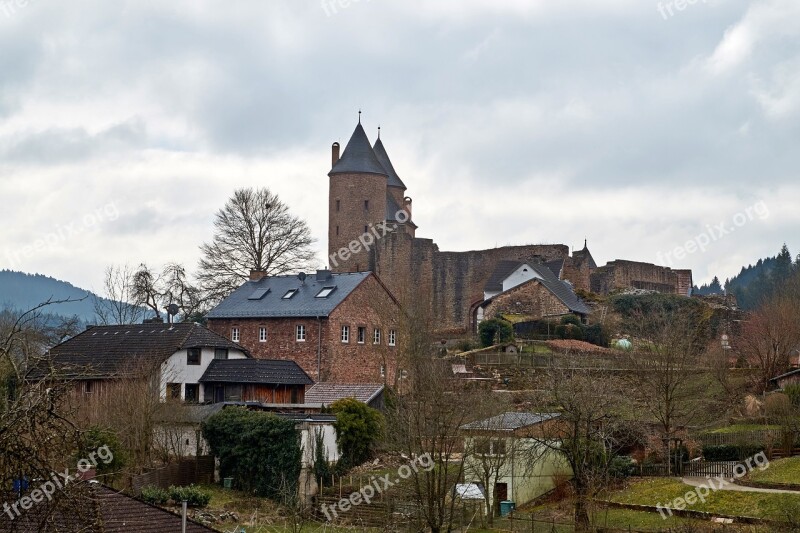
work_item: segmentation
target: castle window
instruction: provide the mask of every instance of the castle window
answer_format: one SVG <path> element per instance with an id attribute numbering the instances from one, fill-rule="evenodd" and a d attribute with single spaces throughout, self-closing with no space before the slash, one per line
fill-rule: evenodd
<path id="1" fill-rule="evenodd" d="M 369 200 L 364 200 L 364 206 L 365 210 L 369 210 Z"/>
<path id="2" fill-rule="evenodd" d="M 380 344 L 381 342 L 381 330 L 376 328 L 373 333 L 373 344 Z"/>
<path id="3" fill-rule="evenodd" d="M 349 343 L 349 334 L 350 330 L 349 326 L 342 326 L 341 331 L 341 342 L 344 343 Z"/>
<path id="4" fill-rule="evenodd" d="M 267 328 L 264 326 L 260 327 L 259 328 L 259 342 L 266 342 L 267 340 Z"/>
<path id="5" fill-rule="evenodd" d="M 340 201 L 338 198 L 336 201 L 336 210 L 337 212 L 340 211 Z"/>
<path id="6" fill-rule="evenodd" d="M 297 325 L 296 328 L 296 341 L 299 342 L 305 342 L 306 338 L 306 334 L 305 327 L 304 325 Z"/>
<path id="7" fill-rule="evenodd" d="M 364 233 L 368 233 L 369 231 L 368 225 L 365 225 L 364 228 Z"/>
<path id="8" fill-rule="evenodd" d="M 388 343 L 389 346 L 396 346 L 396 331 L 394 330 L 389 330 L 389 334 Z"/>
<path id="9" fill-rule="evenodd" d="M 337 224 L 336 229 L 336 234 L 338 237 L 339 233 L 339 227 Z"/>
<path id="10" fill-rule="evenodd" d="M 240 331 L 238 327 L 233 327 L 231 330 L 231 340 L 234 342 L 239 342 L 240 338 Z"/>
<path id="11" fill-rule="evenodd" d="M 364 327 L 358 327 L 357 332 L 357 341 L 360 345 L 365 343 L 366 332 L 366 328 Z"/>

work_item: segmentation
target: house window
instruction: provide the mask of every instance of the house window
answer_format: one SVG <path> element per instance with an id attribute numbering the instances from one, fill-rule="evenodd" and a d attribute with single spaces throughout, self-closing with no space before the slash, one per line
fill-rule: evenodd
<path id="1" fill-rule="evenodd" d="M 201 365 L 201 348 L 189 348 L 187 351 L 187 365 Z"/>
<path id="2" fill-rule="evenodd" d="M 216 348 L 215 351 L 214 355 L 214 359 L 221 359 L 225 360 L 228 359 L 229 355 L 229 350 L 226 348 Z"/>
<path id="3" fill-rule="evenodd" d="M 369 200 L 364 200 L 364 208 L 365 210 L 369 210 Z"/>
<path id="4" fill-rule="evenodd" d="M 389 334 L 388 343 L 389 346 L 396 346 L 396 331 L 394 330 L 389 330 Z"/>
<path id="5" fill-rule="evenodd" d="M 328 286 L 330 287 L 323 287 L 315 297 L 316 298 L 326 298 L 334 291 L 336 287 Z"/>
<path id="6" fill-rule="evenodd" d="M 340 201 L 338 198 L 336 201 L 336 210 L 337 212 L 340 211 Z"/>
<path id="7" fill-rule="evenodd" d="M 296 328 L 296 341 L 299 342 L 305 342 L 306 338 L 306 334 L 305 327 L 304 325 L 297 325 Z"/>
<path id="8" fill-rule="evenodd" d="M 349 343 L 349 334 L 350 330 L 349 326 L 342 326 L 341 331 L 341 342 L 344 343 Z"/>
<path id="9" fill-rule="evenodd" d="M 357 341 L 360 345 L 365 343 L 366 331 L 366 327 L 358 327 L 357 334 Z"/>
<path id="10" fill-rule="evenodd" d="M 267 328 L 263 326 L 259 328 L 259 342 L 266 342 L 267 340 Z"/>
<path id="11" fill-rule="evenodd" d="M 239 342 L 240 338 L 240 331 L 238 327 L 234 327 L 231 331 L 231 340 L 234 342 Z"/>
<path id="12" fill-rule="evenodd" d="M 199 401 L 199 384 L 186 384 L 185 389 L 185 401 L 195 403 Z"/>
<path id="13" fill-rule="evenodd" d="M 376 328 L 373 333 L 373 344 L 380 344 L 381 342 L 381 330 Z"/>
<path id="14" fill-rule="evenodd" d="M 287 300 L 292 298 L 298 291 L 298 289 L 294 288 L 293 289 L 289 289 L 282 297 L 282 299 L 286 299 Z"/>
<path id="15" fill-rule="evenodd" d="M 85 381 L 84 384 L 84 392 L 88 394 L 89 394 L 93 393 L 94 389 L 94 382 L 92 381 Z"/>
<path id="16" fill-rule="evenodd" d="M 474 449 L 476 454 L 483 455 L 489 455 L 491 452 L 491 448 L 490 439 L 481 438 L 479 439 L 475 439 L 474 444 Z"/>
<path id="17" fill-rule="evenodd" d="M 167 383 L 167 398 L 173 400 L 180 400 L 181 396 L 181 383 Z"/>

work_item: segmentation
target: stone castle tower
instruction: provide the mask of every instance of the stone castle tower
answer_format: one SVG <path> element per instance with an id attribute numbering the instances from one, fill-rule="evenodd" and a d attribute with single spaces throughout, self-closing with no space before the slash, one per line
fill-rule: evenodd
<path id="1" fill-rule="evenodd" d="M 404 233 L 414 239 L 416 227 L 411 220 L 411 199 L 405 196 L 406 187 L 396 172 L 380 138 L 380 130 L 374 146 L 370 144 L 360 120 L 340 157 L 338 143 L 332 143 L 332 167 L 328 175 L 330 179 L 329 194 L 328 260 L 330 268 L 336 272 L 352 272 L 366 270 L 377 271 L 375 249 L 386 236 L 388 231 Z"/>

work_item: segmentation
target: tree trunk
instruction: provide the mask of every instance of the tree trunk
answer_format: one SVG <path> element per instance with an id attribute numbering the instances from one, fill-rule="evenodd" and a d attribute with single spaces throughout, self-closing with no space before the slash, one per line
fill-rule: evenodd
<path id="1" fill-rule="evenodd" d="M 590 523 L 588 511 L 588 498 L 587 489 L 580 481 L 575 487 L 575 501 L 574 508 L 575 514 L 574 518 L 575 532 L 577 533 L 590 532 Z"/>

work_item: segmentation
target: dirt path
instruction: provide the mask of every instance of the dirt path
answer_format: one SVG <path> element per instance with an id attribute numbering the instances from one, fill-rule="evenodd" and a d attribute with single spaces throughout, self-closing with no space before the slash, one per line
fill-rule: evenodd
<path id="1" fill-rule="evenodd" d="M 731 479 L 722 480 L 716 477 L 708 478 L 704 476 L 702 477 L 685 477 L 681 478 L 682 482 L 691 486 L 697 487 L 702 486 L 708 486 L 710 480 L 718 490 L 723 490 L 745 492 L 776 493 L 800 494 L 800 491 L 780 489 L 769 489 L 743 486 L 733 483 Z"/>

